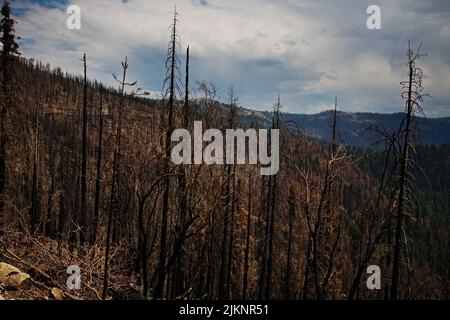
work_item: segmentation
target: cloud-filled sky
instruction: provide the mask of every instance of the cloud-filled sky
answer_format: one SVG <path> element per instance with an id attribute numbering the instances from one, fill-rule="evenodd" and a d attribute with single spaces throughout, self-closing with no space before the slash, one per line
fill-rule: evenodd
<path id="1" fill-rule="evenodd" d="M 21 38 L 21 52 L 26 57 L 32 57 L 75 74 L 82 73 L 80 58 L 85 51 L 88 57 L 88 77 L 113 85 L 112 73 L 120 73 L 120 61 L 127 55 L 129 62 L 129 80 L 139 80 L 139 86 L 152 92 L 154 97 L 160 93 L 163 79 L 165 75 L 164 64 L 174 6 L 177 6 L 181 44 L 180 61 L 184 61 L 184 50 L 189 44 L 191 55 L 191 79 L 212 81 L 218 86 L 221 100 L 225 100 L 228 87 L 233 83 L 242 106 L 262 110 L 271 109 L 279 93 L 286 112 L 313 113 L 329 109 L 337 94 L 341 110 L 349 111 L 390 112 L 402 111 L 403 104 L 400 98 L 401 82 L 406 76 L 406 52 L 409 39 L 415 48 L 422 40 L 423 51 L 429 55 L 421 60 L 426 91 L 434 97 L 426 100 L 424 108 L 428 117 L 450 116 L 450 0 L 276 0 L 73 0 L 12 0 L 13 13 L 18 21 L 16 32 Z M 69 4 L 77 4 L 81 9 L 81 30 L 66 29 L 66 10 Z M 382 30 L 369 30 L 366 25 L 367 16 L 366 9 L 371 4 L 380 5 Z"/>

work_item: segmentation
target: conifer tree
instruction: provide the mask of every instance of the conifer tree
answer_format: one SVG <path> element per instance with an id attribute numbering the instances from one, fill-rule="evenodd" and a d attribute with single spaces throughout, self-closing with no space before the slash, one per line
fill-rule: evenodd
<path id="1" fill-rule="evenodd" d="M 20 55 L 19 50 L 19 46 L 16 41 L 14 26 L 15 20 L 10 17 L 10 7 L 9 2 L 5 1 L 2 7 L 1 13 L 3 17 L 0 23 L 0 31 L 2 34 L 0 42 L 1 42 L 3 47 L 1 52 L 2 84 L 2 99 L 0 109 L 0 232 L 1 234 L 3 224 L 5 183 L 6 177 L 6 153 L 7 139 L 6 124 L 7 112 L 11 107 L 13 99 L 12 98 L 14 63 L 16 57 Z"/>

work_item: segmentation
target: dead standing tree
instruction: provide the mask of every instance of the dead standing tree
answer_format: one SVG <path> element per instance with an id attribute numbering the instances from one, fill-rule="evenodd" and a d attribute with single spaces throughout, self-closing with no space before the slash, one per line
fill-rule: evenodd
<path id="1" fill-rule="evenodd" d="M 288 244 L 286 265 L 284 277 L 284 300 L 290 300 L 291 294 L 291 277 L 292 263 L 293 241 L 294 236 L 293 232 L 294 222 L 296 218 L 295 193 L 293 186 L 291 185 L 289 192 L 288 203 Z"/>
<path id="2" fill-rule="evenodd" d="M 235 166 L 231 164 L 227 164 L 224 171 L 226 184 L 223 197 L 224 202 L 223 230 L 221 248 L 221 262 L 219 278 L 219 299 L 229 299 L 230 294 L 232 261 L 233 257 L 232 253 L 234 210 L 235 210 L 234 203 L 235 170 Z M 230 104 L 230 112 L 227 125 L 229 129 L 233 128 L 236 122 L 236 109 L 237 97 L 236 99 L 233 86 L 231 86 L 228 92 L 228 96 Z M 223 156 L 228 157 L 228 152 Z M 234 149 L 231 156 L 234 157 Z"/>
<path id="3" fill-rule="evenodd" d="M 122 120 L 122 116 L 125 100 L 125 87 L 131 87 L 136 85 L 137 81 L 130 83 L 126 83 L 126 75 L 128 67 L 129 67 L 126 56 L 125 60 L 121 63 L 123 71 L 122 79 L 120 81 L 117 76 L 113 74 L 114 79 L 120 84 L 120 100 L 118 108 L 115 139 L 113 155 L 112 172 L 112 179 L 110 193 L 110 201 L 108 217 L 105 255 L 104 278 L 103 291 L 102 298 L 105 299 L 107 298 L 110 273 L 110 254 L 113 223 L 116 215 L 119 211 L 119 201 L 117 191 L 120 187 L 119 182 L 121 155 Z"/>
<path id="4" fill-rule="evenodd" d="M 39 194 L 39 144 L 40 134 L 39 136 L 40 125 L 39 121 L 41 105 L 41 93 L 36 93 L 36 102 L 34 118 L 34 126 L 33 131 L 34 135 L 33 148 L 32 180 L 32 184 L 30 213 L 30 231 L 32 235 L 37 232 L 39 228 L 40 217 L 39 216 L 39 201 L 40 203 Z M 36 90 L 38 92 L 37 87 Z"/>
<path id="5" fill-rule="evenodd" d="M 165 157 L 163 167 L 163 171 L 165 175 L 164 182 L 164 187 L 162 208 L 161 221 L 160 248 L 158 270 L 158 278 L 154 292 L 154 297 L 159 299 L 163 298 L 167 272 L 166 267 L 168 249 L 167 242 L 167 235 L 169 215 L 169 204 L 171 177 L 170 179 L 171 169 L 170 165 L 171 145 L 171 137 L 174 127 L 174 111 L 177 93 L 179 95 L 181 91 L 178 84 L 180 83 L 180 73 L 179 69 L 180 63 L 177 57 L 176 53 L 179 46 L 179 41 L 177 31 L 177 13 L 175 8 L 173 20 L 171 27 L 171 39 L 169 43 L 169 47 L 167 52 L 166 67 L 167 71 L 163 86 L 164 95 L 163 104 L 168 107 L 167 125 L 165 133 L 164 150 Z"/>
<path id="6" fill-rule="evenodd" d="M 300 175 L 305 187 L 305 197 L 303 201 L 303 208 L 305 212 L 307 228 L 308 229 L 307 246 L 305 253 L 305 262 L 303 284 L 303 299 L 307 300 L 314 291 L 317 300 L 326 299 L 329 295 L 328 291 L 329 283 L 334 272 L 334 266 L 336 257 L 337 256 L 342 233 L 343 211 L 339 209 L 337 214 L 333 214 L 332 206 L 333 196 L 333 185 L 343 169 L 351 165 L 355 162 L 347 161 L 349 157 L 346 152 L 337 142 L 337 99 L 335 100 L 333 121 L 331 130 L 332 134 L 332 141 L 323 179 L 319 184 L 315 185 L 313 177 L 308 149 L 310 143 L 305 139 L 305 167 L 303 168 L 297 165 L 290 156 L 285 154 L 286 158 Z"/>
<path id="7" fill-rule="evenodd" d="M 246 237 L 245 253 L 244 262 L 244 267 L 242 285 L 242 300 L 247 300 L 248 283 L 249 267 L 250 245 L 251 228 L 252 208 L 252 197 L 251 199 L 252 193 L 252 174 L 250 171 L 248 174 L 248 190 L 247 197 L 248 201 L 247 206 L 247 214 Z"/>
<path id="8" fill-rule="evenodd" d="M 234 243 L 234 229 L 235 225 L 236 205 L 236 166 L 230 165 L 228 168 L 228 193 L 227 200 L 228 204 L 226 209 L 232 214 L 226 216 L 229 221 L 229 231 L 227 257 L 227 261 L 228 265 L 226 279 L 226 299 L 230 299 L 233 291 L 232 275 L 234 255 L 233 249 Z M 231 87 L 229 92 L 230 106 L 230 111 L 229 128 L 233 128 L 236 123 L 237 111 L 237 103 L 238 99 L 235 95 L 234 87 Z M 233 155 L 235 154 L 235 150 L 233 150 Z M 228 151 L 227 154 L 228 157 Z"/>
<path id="9" fill-rule="evenodd" d="M 82 131 L 81 170 L 81 205 L 79 219 L 80 242 L 83 243 L 87 240 L 88 236 L 87 227 L 87 185 L 87 63 L 86 54 L 84 54 L 82 59 L 84 72 L 83 83 L 83 98 L 82 121 Z"/>
<path id="10" fill-rule="evenodd" d="M 94 217 L 93 228 L 91 236 L 91 244 L 95 243 L 97 236 L 97 232 L 99 220 L 100 202 L 101 194 L 102 176 L 101 172 L 102 168 L 102 161 L 103 149 L 102 151 L 103 143 L 103 126 L 104 128 L 103 110 L 104 86 L 100 85 L 100 97 L 99 116 L 98 139 L 96 166 L 95 194 L 94 205 Z"/>
<path id="11" fill-rule="evenodd" d="M 422 104 L 424 95 L 421 94 L 423 90 L 422 82 L 423 74 L 422 69 L 417 66 L 417 61 L 424 55 L 420 53 L 421 44 L 416 52 L 412 51 L 409 43 L 407 54 L 408 58 L 408 80 L 401 82 L 403 90 L 402 95 L 406 105 L 405 116 L 402 126 L 402 156 L 400 160 L 399 183 L 399 191 L 397 203 L 397 217 L 395 235 L 393 265 L 390 297 L 392 301 L 398 299 L 398 293 L 400 269 L 403 242 L 402 237 L 404 234 L 404 218 L 408 204 L 407 204 L 410 194 L 410 186 L 411 164 L 412 158 L 411 154 L 413 150 L 412 144 L 413 140 L 413 122 L 416 115 L 423 115 Z M 406 234 L 404 239 L 406 242 Z"/>
<path id="12" fill-rule="evenodd" d="M 272 282 L 273 272 L 274 242 L 274 237 L 276 217 L 277 207 L 276 209 L 277 202 L 278 186 L 277 175 L 272 175 L 268 177 L 270 181 L 269 186 L 271 187 L 270 196 L 270 203 L 268 207 L 268 211 L 270 211 L 270 216 L 268 240 L 268 247 L 267 270 L 266 290 L 265 294 L 266 300 L 272 299 Z M 278 96 L 278 100 L 275 107 L 273 119 L 272 124 L 272 129 L 278 130 L 280 127 L 280 111 L 281 107 L 280 96 Z M 275 148 L 276 146 L 270 145 L 271 148 Z"/>
<path id="13" fill-rule="evenodd" d="M 178 178 L 178 187 L 180 195 L 180 199 L 179 218 L 180 222 L 178 230 L 178 234 L 181 234 L 189 219 L 188 208 L 189 205 L 187 179 L 187 170 L 184 166 L 180 168 L 177 168 Z M 185 293 L 187 289 L 186 287 L 185 266 L 185 249 L 182 245 L 174 263 L 173 270 L 173 274 L 171 294 L 171 300 Z M 182 122 L 183 128 L 188 129 L 190 116 L 189 107 L 189 70 L 190 48 L 188 45 L 186 52 L 185 79 L 184 103 L 182 110 Z"/>
<path id="14" fill-rule="evenodd" d="M 273 263 L 274 239 L 274 235 L 276 214 L 276 210 L 278 186 L 276 175 L 267 176 L 267 189 L 265 203 L 265 211 L 264 232 L 261 262 L 260 273 L 259 298 L 268 300 L 272 298 L 272 285 Z M 280 112 L 281 106 L 280 97 L 279 95 L 276 106 L 275 104 L 272 121 L 272 129 L 280 129 Z M 269 147 L 271 148 L 276 147 L 271 145 L 269 141 Z"/>
<path id="15" fill-rule="evenodd" d="M 372 130 L 381 137 L 374 145 L 383 142 L 385 145 L 383 169 L 379 183 L 376 198 L 373 205 L 369 208 L 370 215 L 367 222 L 367 238 L 364 247 L 361 241 L 360 257 L 355 276 L 352 281 L 352 285 L 347 296 L 348 300 L 352 300 L 356 298 L 358 293 L 358 289 L 364 272 L 370 260 L 385 237 L 387 238 L 387 242 L 390 246 L 391 240 L 391 235 L 392 213 L 395 208 L 397 193 L 398 195 L 398 183 L 392 181 L 396 171 L 395 166 L 391 166 L 391 162 L 397 163 L 396 159 L 399 158 L 400 145 L 399 142 L 399 132 L 391 133 L 372 125 L 369 129 Z M 383 197 L 387 191 L 391 194 L 388 204 L 385 208 L 382 207 Z M 386 261 L 386 266 L 389 267 L 391 263 L 390 253 L 387 254 Z M 388 290 L 385 288 L 385 296 L 388 297 Z M 388 287 L 388 282 L 386 281 L 385 286 Z"/>

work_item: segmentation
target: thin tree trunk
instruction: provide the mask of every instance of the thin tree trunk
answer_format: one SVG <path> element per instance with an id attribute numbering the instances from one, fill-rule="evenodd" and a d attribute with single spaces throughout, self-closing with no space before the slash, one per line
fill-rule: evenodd
<path id="1" fill-rule="evenodd" d="M 88 236 L 87 227 L 87 65 L 86 54 L 84 54 L 82 59 L 84 67 L 83 97 L 82 125 L 82 143 L 81 176 L 81 201 L 80 224 L 80 242 L 83 243 L 87 240 L 87 234 Z"/>
<path id="2" fill-rule="evenodd" d="M 175 272 L 171 297 L 173 299 L 185 293 L 186 291 L 184 269 L 184 257 L 185 253 L 184 246 L 182 246 L 176 262 L 175 261 L 174 274 Z M 182 167 L 180 170 L 179 180 L 180 200 L 180 214 L 182 227 L 183 229 L 188 220 L 188 199 L 186 175 L 186 170 Z M 183 113 L 183 128 L 188 129 L 189 119 L 189 45 L 186 52 L 185 91 L 185 95 Z"/>
<path id="3" fill-rule="evenodd" d="M 290 289 L 291 279 L 291 275 L 292 253 L 293 231 L 293 223 L 295 216 L 295 204 L 294 193 L 291 187 L 290 193 L 288 205 L 289 205 L 289 219 L 288 223 L 289 227 L 288 236 L 288 245 L 287 256 L 285 276 L 285 300 L 289 300 L 291 293 Z"/>
<path id="4" fill-rule="evenodd" d="M 221 264 L 219 278 L 219 299 L 223 300 L 226 296 L 227 288 L 226 289 L 227 279 L 226 274 L 227 268 L 227 257 L 228 259 L 227 250 L 227 246 L 229 235 L 229 218 L 230 196 L 231 190 L 230 183 L 230 179 L 232 171 L 231 165 L 227 165 L 227 177 L 228 181 L 227 182 L 225 194 L 226 199 L 225 204 L 225 210 L 223 225 L 223 234 L 221 248 L 222 248 L 221 257 Z"/>
<path id="5" fill-rule="evenodd" d="M 399 192 L 397 212 L 397 221 L 395 237 L 393 266 L 391 290 L 391 299 L 395 301 L 398 297 L 399 273 L 400 269 L 401 247 L 401 241 L 403 225 L 404 208 L 405 206 L 407 177 L 409 170 L 409 143 L 410 129 L 412 114 L 412 101 L 413 69 L 413 62 L 410 58 L 409 65 L 409 82 L 407 106 L 406 123 L 401 167 L 399 187 Z"/>
<path id="6" fill-rule="evenodd" d="M 116 185 L 118 182 L 119 166 L 121 147 L 122 121 L 122 109 L 124 105 L 124 99 L 126 80 L 126 74 L 128 66 L 127 59 L 126 57 L 124 62 L 122 62 L 123 70 L 123 76 L 121 84 L 120 100 L 118 114 L 116 132 L 116 138 L 113 158 L 112 171 L 113 169 L 112 176 L 109 211 L 108 220 L 106 242 L 105 255 L 104 278 L 102 299 L 106 299 L 108 294 L 108 290 L 110 274 L 110 253 L 113 229 L 113 224 L 115 216 L 115 213 L 119 211 L 118 206 L 118 200 L 116 196 Z"/>
<path id="7" fill-rule="evenodd" d="M 158 275 L 158 280 L 155 289 L 155 298 L 160 299 L 163 297 L 166 278 L 167 243 L 167 233 L 168 225 L 169 207 L 170 185 L 170 179 L 169 175 L 170 165 L 169 167 L 171 148 L 171 140 L 170 140 L 173 129 L 173 112 L 175 97 L 175 81 L 176 47 L 176 12 L 174 15 L 174 21 L 171 41 L 170 74 L 169 102 L 168 103 L 169 108 L 168 121 L 168 125 L 165 136 L 165 153 L 164 166 L 163 170 L 166 175 L 164 185 L 161 230 Z"/>
<path id="8" fill-rule="evenodd" d="M 247 298 L 248 281 L 249 261 L 250 244 L 251 226 L 251 208 L 252 210 L 251 204 L 252 206 L 251 197 L 251 176 L 249 173 L 248 188 L 248 206 L 247 211 L 248 209 L 247 218 L 247 225 L 246 244 L 245 251 L 244 266 L 243 283 L 242 300 L 246 300 Z"/>
<path id="9" fill-rule="evenodd" d="M 30 212 L 30 217 L 31 235 L 37 232 L 39 222 L 38 211 L 38 138 L 39 140 L 38 132 L 39 128 L 38 119 L 38 107 L 37 105 L 35 116 L 35 128 L 34 151 L 33 162 L 32 185 L 31 205 Z"/>
<path id="10" fill-rule="evenodd" d="M 100 96 L 99 119 L 98 142 L 96 173 L 95 197 L 94 204 L 94 223 L 92 235 L 92 243 L 95 243 L 97 237 L 99 218 L 99 213 L 101 193 L 102 177 L 101 171 L 102 169 L 102 152 L 103 130 L 104 123 L 103 118 L 103 85 L 100 88 Z"/>
<path id="11" fill-rule="evenodd" d="M 49 143 L 49 151 L 48 149 L 49 156 L 48 167 L 51 175 L 50 180 L 50 187 L 48 192 L 47 205 L 47 211 L 45 221 L 45 235 L 48 237 L 54 237 L 54 223 L 52 215 L 53 209 L 53 201 L 55 185 L 54 158 L 53 150 L 54 146 L 53 131 L 53 110 L 54 109 L 50 108 L 50 125 L 49 136 L 50 134 Z"/>
<path id="12" fill-rule="evenodd" d="M 232 178 L 232 182 L 231 184 L 232 188 L 231 209 L 230 224 L 229 233 L 228 256 L 227 282 L 226 289 L 227 287 L 226 294 L 226 299 L 229 300 L 232 295 L 232 288 L 233 290 L 232 281 L 233 258 L 234 234 L 234 225 L 236 205 L 236 198 L 235 193 L 236 185 L 235 187 L 236 181 L 236 168 L 237 167 L 233 166 Z"/>

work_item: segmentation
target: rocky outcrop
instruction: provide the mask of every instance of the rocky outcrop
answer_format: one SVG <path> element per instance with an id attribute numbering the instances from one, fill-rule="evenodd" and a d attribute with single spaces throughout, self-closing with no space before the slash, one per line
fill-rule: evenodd
<path id="1" fill-rule="evenodd" d="M 5 287 L 3 288 L 17 290 L 25 286 L 29 283 L 31 278 L 28 274 L 23 272 L 17 268 L 6 263 L 0 262 L 0 286 Z"/>

